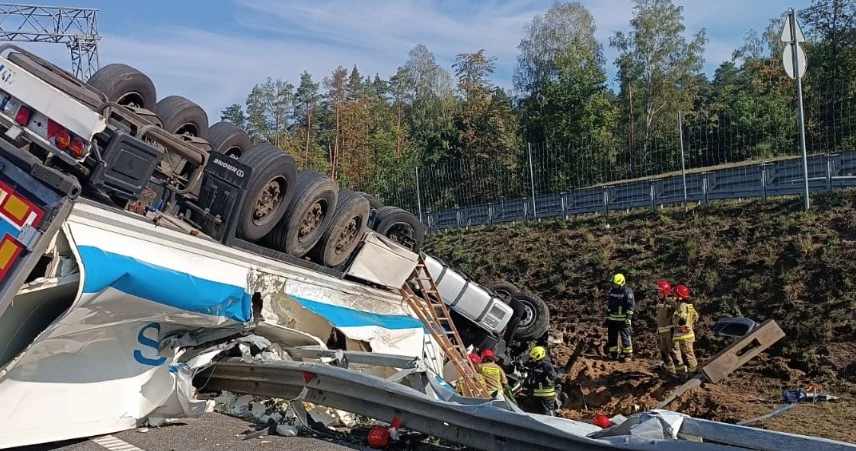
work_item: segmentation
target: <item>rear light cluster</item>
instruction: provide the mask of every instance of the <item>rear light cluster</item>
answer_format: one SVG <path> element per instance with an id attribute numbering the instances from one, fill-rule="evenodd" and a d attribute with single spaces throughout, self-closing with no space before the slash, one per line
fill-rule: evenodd
<path id="1" fill-rule="evenodd" d="M 85 156 L 86 144 L 83 140 L 74 135 L 59 124 L 49 119 L 47 127 L 47 137 L 48 141 L 52 141 L 57 148 L 66 152 L 74 158 L 78 159 Z M 22 105 L 18 111 L 15 119 L 17 123 L 23 127 L 27 127 L 31 120 L 33 113 L 32 109 Z"/>

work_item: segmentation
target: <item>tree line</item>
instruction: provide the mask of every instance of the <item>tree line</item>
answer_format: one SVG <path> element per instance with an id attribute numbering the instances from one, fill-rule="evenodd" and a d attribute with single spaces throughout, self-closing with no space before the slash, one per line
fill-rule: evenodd
<path id="1" fill-rule="evenodd" d="M 741 46 L 708 77 L 703 73 L 706 31 L 702 29 L 687 37 L 682 8 L 669 0 L 634 0 L 633 14 L 627 31 L 615 31 L 606 44 L 595 40 L 596 23 L 591 13 L 578 2 L 556 2 L 525 27 L 513 76 L 513 90 L 502 89 L 494 82 L 495 58 L 481 50 L 458 54 L 450 68 L 442 67 L 426 45 L 417 45 L 391 77 L 371 76 L 341 66 L 320 79 L 305 71 L 297 83 L 270 78 L 252 88 L 244 105 L 234 104 L 224 109 L 221 117 L 244 128 L 255 141 L 270 141 L 291 154 L 300 166 L 325 172 L 343 185 L 360 189 L 415 210 L 417 166 L 424 210 L 447 208 L 528 195 L 530 173 L 537 173 L 539 193 L 559 192 L 605 182 L 676 171 L 680 155 L 678 115 L 688 169 L 795 153 L 798 134 L 794 81 L 783 71 L 781 31 L 786 16 L 772 18 L 759 30 L 748 30 Z M 809 69 L 804 81 L 809 152 L 831 152 L 853 148 L 851 124 L 856 68 L 856 0 L 816 0 L 798 15 L 809 42 L 804 43 Z M 604 44 L 618 51 L 618 57 L 610 62 L 604 57 Z M 612 63 L 618 72 L 613 83 L 607 78 L 607 65 Z M 527 143 L 536 143 L 538 152 L 526 152 Z"/>

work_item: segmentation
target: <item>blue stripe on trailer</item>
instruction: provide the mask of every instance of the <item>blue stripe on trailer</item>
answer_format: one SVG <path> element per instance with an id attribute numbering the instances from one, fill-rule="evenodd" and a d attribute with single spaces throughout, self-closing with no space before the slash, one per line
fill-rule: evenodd
<path id="1" fill-rule="evenodd" d="M 294 296 L 291 297 L 301 303 L 304 307 L 326 319 L 337 328 L 374 326 L 392 330 L 415 329 L 423 329 L 422 323 L 418 319 L 405 315 L 389 315 L 367 312 L 340 306 L 318 302 Z"/>
<path id="2" fill-rule="evenodd" d="M 251 297 L 244 288 L 209 280 L 141 261 L 130 257 L 109 252 L 90 246 L 78 246 L 78 250 L 85 270 L 83 293 L 98 293 L 109 287 L 130 295 L 168 306 L 197 313 L 222 317 L 240 322 L 250 321 L 252 314 L 252 304 Z"/>

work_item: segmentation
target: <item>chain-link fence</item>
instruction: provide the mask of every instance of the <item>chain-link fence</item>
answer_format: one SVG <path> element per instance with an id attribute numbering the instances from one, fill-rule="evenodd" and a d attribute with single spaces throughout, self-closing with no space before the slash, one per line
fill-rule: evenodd
<path id="1" fill-rule="evenodd" d="M 581 136 L 573 141 L 557 143 L 528 143 L 521 150 L 516 161 L 510 164 L 488 159 L 459 160 L 435 165 L 406 168 L 385 180 L 384 189 L 376 194 L 386 203 L 399 206 L 419 215 L 432 228 L 444 228 L 470 224 L 502 222 L 694 200 L 699 201 L 802 193 L 803 175 L 799 144 L 799 127 L 794 96 L 779 94 L 778 104 L 765 97 L 740 99 L 727 105 L 702 105 L 698 109 L 659 117 L 646 127 L 646 122 L 625 126 L 608 136 Z M 844 83 L 811 91 L 805 97 L 806 143 L 809 157 L 809 178 L 811 189 L 816 190 L 856 185 L 854 153 L 854 83 Z"/>

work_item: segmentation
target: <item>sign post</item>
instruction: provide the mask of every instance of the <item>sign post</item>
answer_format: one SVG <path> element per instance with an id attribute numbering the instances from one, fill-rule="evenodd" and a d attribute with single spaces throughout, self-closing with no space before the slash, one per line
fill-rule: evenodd
<path id="1" fill-rule="evenodd" d="M 802 87 L 801 80 L 805 73 L 807 64 L 806 55 L 799 43 L 805 42 L 805 38 L 797 20 L 794 8 L 789 8 L 781 36 L 781 41 L 786 43 L 782 58 L 785 71 L 789 77 L 796 80 L 796 92 L 798 108 L 798 116 L 800 131 L 800 144 L 802 156 L 804 183 L 804 211 L 808 211 L 810 206 L 809 193 L 809 187 L 805 133 L 804 109 Z"/>

